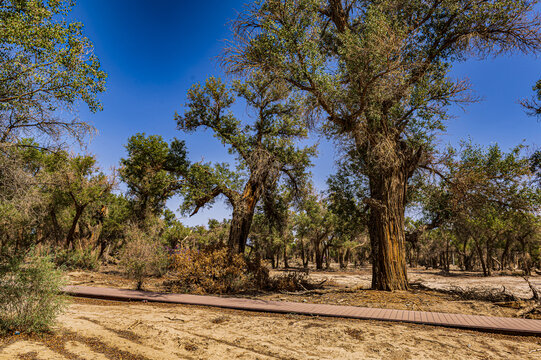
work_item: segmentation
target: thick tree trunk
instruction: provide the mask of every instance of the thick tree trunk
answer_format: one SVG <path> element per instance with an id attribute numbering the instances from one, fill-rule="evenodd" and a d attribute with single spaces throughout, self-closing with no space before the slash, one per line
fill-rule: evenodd
<path id="1" fill-rule="evenodd" d="M 404 290 L 408 288 L 405 251 L 404 215 L 405 207 L 406 175 L 401 171 L 396 170 L 392 174 L 370 177 L 370 190 L 371 194 L 369 232 L 372 249 L 372 288 L 378 290 Z"/>
<path id="2" fill-rule="evenodd" d="M 233 214 L 229 236 L 228 245 L 230 249 L 233 253 L 243 254 L 245 249 L 246 242 L 249 234 L 254 213 L 253 211 L 246 211 L 234 209 Z"/>
<path id="3" fill-rule="evenodd" d="M 245 188 L 239 203 L 234 205 L 232 220 L 230 230 L 228 242 L 229 249 L 234 253 L 243 254 L 249 234 L 254 214 L 255 207 L 261 195 L 262 187 L 254 182 L 249 181 Z"/>

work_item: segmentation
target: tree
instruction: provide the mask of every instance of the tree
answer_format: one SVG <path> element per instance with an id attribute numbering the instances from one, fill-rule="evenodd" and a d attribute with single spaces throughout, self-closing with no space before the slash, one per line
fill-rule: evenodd
<path id="1" fill-rule="evenodd" d="M 531 186 L 533 179 L 529 158 L 521 155 L 522 146 L 518 146 L 505 154 L 496 144 L 486 149 L 467 142 L 461 145 L 460 152 L 451 148 L 441 171 L 443 179 L 426 188 L 425 208 L 427 223 L 437 223 L 437 229 L 440 233 L 449 230 L 453 232 L 458 240 L 459 250 L 464 259 L 463 263 L 467 269 L 473 253 L 476 253 L 485 275 L 490 275 L 497 260 L 502 270 L 507 262 L 510 252 L 514 246 L 520 247 L 524 258 L 528 258 L 527 251 L 534 244 L 539 221 L 536 215 L 541 209 L 541 190 Z M 501 249 L 499 261 L 496 252 Z"/>
<path id="2" fill-rule="evenodd" d="M 232 172 L 226 164 L 209 164 L 195 163 L 190 168 L 187 180 L 187 186 L 183 189 L 184 201 L 181 209 L 193 215 L 198 212 L 200 208 L 212 204 L 218 196 L 224 195 L 233 209 L 233 213 L 228 242 L 229 249 L 236 253 L 243 253 L 249 233 L 256 206 L 264 191 L 278 182 L 283 173 L 295 188 L 297 182 L 303 182 L 307 175 L 306 170 L 315 151 L 313 147 L 297 148 L 296 140 L 306 138 L 307 132 L 301 120 L 302 108 L 286 84 L 263 76 L 255 76 L 244 82 L 236 81 L 230 89 L 218 78 L 209 78 L 203 86 L 196 84 L 188 92 L 187 110 L 181 115 L 175 115 L 179 129 L 190 133 L 202 127 L 211 129 L 219 140 L 228 147 L 228 151 L 237 156 L 237 172 Z M 243 126 L 229 109 L 235 100 L 234 94 L 242 98 L 256 115 L 254 120 L 251 124 Z"/>
<path id="3" fill-rule="evenodd" d="M 104 90 L 106 75 L 100 68 L 100 64 L 93 51 L 91 42 L 84 36 L 82 23 L 67 21 L 67 16 L 75 1 L 65 0 L 54 1 L 36 0 L 5 0 L 0 2 L 0 145 L 15 144 L 23 137 L 31 136 L 44 141 L 57 140 L 65 133 L 80 140 L 92 129 L 84 121 L 62 119 L 58 114 L 58 110 L 67 110 L 79 100 L 84 101 L 93 112 L 102 108 L 95 96 Z"/>
<path id="4" fill-rule="evenodd" d="M 329 209 L 327 202 L 312 191 L 307 193 L 299 207 L 299 211 L 296 221 L 296 234 L 301 239 L 308 238 L 311 244 L 314 255 L 316 265 L 316 269 L 323 269 L 324 258 L 335 237 L 334 230 L 334 225 L 336 222 L 335 216 Z"/>
<path id="5" fill-rule="evenodd" d="M 327 179 L 328 188 L 327 193 L 329 209 L 334 215 L 334 228 L 336 249 L 338 253 L 337 255 L 341 268 L 346 267 L 348 258 L 353 251 L 362 247 L 364 244 L 360 239 L 367 229 L 368 217 L 367 207 L 363 201 L 368 198 L 368 186 L 366 177 L 359 177 L 358 166 L 359 159 L 355 159 L 354 151 L 353 154 L 347 154 L 345 158 L 338 164 L 338 171 Z"/>
<path id="6" fill-rule="evenodd" d="M 72 247 L 76 229 L 84 212 L 91 204 L 98 203 L 103 204 L 106 199 L 115 185 L 115 178 L 106 176 L 96 167 L 96 159 L 91 156 L 76 156 L 74 157 L 63 158 L 64 162 L 59 169 L 55 169 L 55 176 L 57 176 L 58 183 L 53 191 L 58 192 L 70 202 L 73 208 L 74 212 L 65 240 L 67 246 Z"/>
<path id="7" fill-rule="evenodd" d="M 266 189 L 257 214 L 257 226 L 258 234 L 251 233 L 250 238 L 257 240 L 252 242 L 260 248 L 265 248 L 267 255 L 272 261 L 273 268 L 279 267 L 280 250 L 283 257 L 284 267 L 288 269 L 289 265 L 288 258 L 289 258 L 288 251 L 292 244 L 293 239 L 292 228 L 293 223 L 291 207 L 292 203 L 298 199 L 294 191 L 290 191 L 287 187 L 282 185 Z"/>
<path id="8" fill-rule="evenodd" d="M 25 169 L 23 160 L 19 150 L 11 148 L 7 150 L 11 153 L 0 152 L 0 277 L 10 267 L 19 263 L 25 257 L 32 246 L 40 241 L 39 236 L 41 227 L 46 220 L 48 203 L 48 199 L 39 188 L 39 181 L 33 174 Z"/>
<path id="9" fill-rule="evenodd" d="M 183 184 L 183 178 L 186 174 L 189 164 L 186 157 L 185 142 L 175 139 L 169 144 L 163 140 L 161 136 L 155 135 L 146 136 L 143 132 L 130 137 L 126 147 L 128 154 L 127 158 L 121 158 L 120 178 L 128 185 L 128 193 L 131 197 L 134 212 L 139 221 L 143 222 L 151 215 L 158 216 L 163 213 L 166 201 L 178 192 Z"/>
<path id="10" fill-rule="evenodd" d="M 360 171 L 368 178 L 370 195 L 366 202 L 370 207 L 369 231 L 373 255 L 372 288 L 388 290 L 408 288 L 404 248 L 404 225 L 405 199 L 409 181 L 419 167 L 429 164 L 435 135 L 445 129 L 446 106 L 452 103 L 462 104 L 474 100 L 468 92 L 469 86 L 466 81 L 451 79 L 448 75 L 452 62 L 464 60 L 469 57 L 482 57 L 514 51 L 535 52 L 541 47 L 540 18 L 532 14 L 535 1 L 492 0 L 488 1 L 463 0 L 403 1 L 397 0 L 267 0 L 256 2 L 240 15 L 234 27 L 235 40 L 224 55 L 224 63 L 231 72 L 244 73 L 260 71 L 287 82 L 306 96 L 313 109 L 312 118 L 324 120 L 322 129 L 340 143 L 354 146 L 364 161 Z"/>
<path id="11" fill-rule="evenodd" d="M 532 89 L 536 94 L 530 99 L 523 99 L 519 102 L 525 109 L 529 115 L 536 117 L 541 120 L 541 80 L 537 80 L 536 85 Z"/>

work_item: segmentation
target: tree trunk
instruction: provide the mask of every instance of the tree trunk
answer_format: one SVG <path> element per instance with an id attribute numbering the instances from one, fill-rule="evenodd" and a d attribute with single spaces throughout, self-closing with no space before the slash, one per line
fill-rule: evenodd
<path id="1" fill-rule="evenodd" d="M 229 234 L 228 245 L 229 249 L 234 253 L 243 254 L 249 234 L 254 214 L 255 207 L 261 195 L 262 187 L 253 181 L 249 181 L 244 190 L 239 203 L 234 205 L 232 220 Z"/>
<path id="2" fill-rule="evenodd" d="M 289 268 L 288 260 L 287 249 L 287 244 L 288 243 L 284 242 L 283 255 L 284 264 L 284 268 Z"/>
<path id="3" fill-rule="evenodd" d="M 486 263 L 485 262 L 483 251 L 480 245 L 478 244 L 476 244 L 476 248 L 478 252 L 478 254 L 482 268 L 484 277 L 485 276 L 488 276 Z"/>
<path id="4" fill-rule="evenodd" d="M 74 217 L 72 221 L 72 224 L 68 233 L 66 237 L 66 244 L 68 248 L 70 247 L 73 242 L 74 237 L 77 224 L 85 209 L 86 205 L 84 206 L 76 206 L 76 212 Z"/>
<path id="5" fill-rule="evenodd" d="M 375 176 L 370 178 L 370 190 L 371 194 L 370 205 L 370 221 L 368 226 L 372 250 L 372 289 L 381 290 L 404 290 L 408 288 L 405 253 L 404 213 L 405 209 L 406 176 L 400 170 L 386 176 Z"/>
<path id="6" fill-rule="evenodd" d="M 53 234 L 54 238 L 57 243 L 60 243 L 62 238 L 62 230 L 58 222 L 55 209 L 51 209 L 50 212 L 51 220 L 53 227 Z"/>
<path id="7" fill-rule="evenodd" d="M 308 262 L 306 254 L 305 255 L 304 243 L 302 239 L 300 239 L 300 245 L 301 255 L 301 259 L 303 266 L 303 268 L 307 268 Z"/>
<path id="8" fill-rule="evenodd" d="M 323 259 L 324 255 L 320 245 L 320 241 L 316 241 L 314 244 L 314 253 L 315 257 L 316 269 L 321 270 L 323 269 Z"/>
<path id="9" fill-rule="evenodd" d="M 487 276 L 491 276 L 492 274 L 493 265 L 492 256 L 492 245 L 491 247 L 493 240 L 489 238 L 487 239 L 486 250 L 486 262 L 487 272 Z"/>

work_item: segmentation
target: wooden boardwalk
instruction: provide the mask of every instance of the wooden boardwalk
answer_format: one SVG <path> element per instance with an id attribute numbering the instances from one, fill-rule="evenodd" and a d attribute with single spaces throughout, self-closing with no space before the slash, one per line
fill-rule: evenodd
<path id="1" fill-rule="evenodd" d="M 251 311 L 278 313 L 290 313 L 308 315 L 348 318 L 367 320 L 396 321 L 439 326 L 523 335 L 530 335 L 541 336 L 541 320 L 470 315 L 374 308 L 320 304 L 259 300 L 227 297 L 205 296 L 182 294 L 169 294 L 132 290 L 108 288 L 79 286 L 68 286 L 63 289 L 69 295 L 83 297 L 125 301 L 140 301 L 170 303 L 208 306 Z"/>

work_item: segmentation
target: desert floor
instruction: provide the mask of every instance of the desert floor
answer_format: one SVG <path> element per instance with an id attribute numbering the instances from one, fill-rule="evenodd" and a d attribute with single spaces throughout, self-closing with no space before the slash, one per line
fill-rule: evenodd
<path id="1" fill-rule="evenodd" d="M 67 312 L 60 317 L 54 332 L 40 336 L 14 335 L 0 339 L 0 359 L 281 359 L 541 359 L 541 338 L 513 336 L 392 322 L 383 322 L 260 313 L 192 306 L 142 303 L 125 303 L 71 298 Z M 478 273 L 453 272 L 449 275 L 432 270 L 409 269 L 410 282 L 418 284 L 409 291 L 383 292 L 367 290 L 370 284 L 370 269 L 354 269 L 346 271 L 312 271 L 309 276 L 314 283 L 326 280 L 322 289 L 310 291 L 234 295 L 254 298 L 348 305 L 500 316 L 517 316 L 532 303 L 527 301 L 533 294 L 521 276 L 495 276 L 487 278 Z M 72 272 L 68 274 L 70 284 L 133 288 L 133 282 L 126 279 L 113 268 L 105 268 L 98 272 Z M 467 299 L 441 291 L 456 287 L 473 288 L 513 294 L 525 300 L 509 303 Z M 168 278 L 148 279 L 145 286 L 146 290 L 167 291 Z M 541 275 L 529 278 L 535 286 L 541 288 Z M 528 317 L 541 318 L 539 314 L 532 313 Z"/>
<path id="2" fill-rule="evenodd" d="M 518 337 L 444 328 L 395 323 L 284 315 L 266 314 L 191 306 L 138 303 L 118 303 L 109 301 L 74 299 L 66 313 L 61 316 L 55 333 L 37 337 L 13 336 L 0 340 L 0 359 L 188 359 L 392 359 L 541 359 L 541 339 L 530 337 Z"/>

